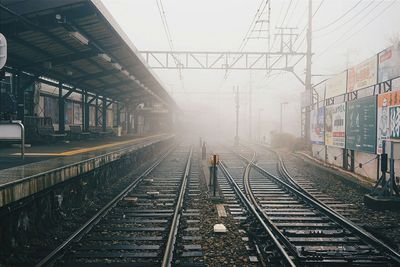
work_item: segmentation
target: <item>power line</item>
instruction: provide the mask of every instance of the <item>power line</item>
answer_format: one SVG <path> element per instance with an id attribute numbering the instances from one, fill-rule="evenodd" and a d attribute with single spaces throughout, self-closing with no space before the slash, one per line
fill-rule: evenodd
<path id="1" fill-rule="evenodd" d="M 162 22 L 164 30 L 168 43 L 171 52 L 175 51 L 174 47 L 172 35 L 168 25 L 165 12 L 164 7 L 162 3 L 162 0 L 156 0 L 157 5 L 158 9 Z M 179 68 L 180 63 L 179 62 L 172 53 L 173 58 L 175 63 L 178 68 L 178 75 L 179 79 L 181 82 L 182 89 L 184 89 L 183 78 L 181 71 Z"/>
<path id="2" fill-rule="evenodd" d="M 354 30 L 355 26 L 356 26 L 366 18 L 372 11 L 377 10 L 375 9 L 385 1 L 383 0 L 380 2 L 375 6 L 363 17 L 352 27 L 349 30 L 344 33 L 329 46 L 324 50 L 320 53 L 319 53 L 317 58 L 320 57 L 328 51 L 338 43 L 344 37 L 349 33 Z M 386 11 L 393 5 L 396 3 L 395 1 L 390 3 L 375 16 L 370 21 L 355 32 L 354 32 L 346 39 L 342 41 L 342 43 L 347 41 L 352 38 L 367 26 L 380 16 Z"/>
<path id="3" fill-rule="evenodd" d="M 361 0 L 359 1 L 352 7 L 336 19 L 333 21 L 324 26 L 322 26 L 322 27 L 315 30 L 313 31 L 316 32 L 317 32 L 325 29 L 330 27 L 332 25 L 339 21 L 353 10 L 363 1 Z"/>
<path id="4" fill-rule="evenodd" d="M 334 29 L 322 35 L 315 37 L 317 38 L 321 38 L 326 36 L 330 36 L 333 32 L 335 32 L 341 28 L 342 28 L 350 22 L 354 20 L 360 16 L 365 10 L 367 13 L 367 15 L 372 11 L 378 6 L 384 2 L 386 0 L 382 0 L 376 4 L 374 8 L 373 6 L 372 9 L 368 11 L 368 8 L 372 6 L 371 5 L 375 3 L 374 1 L 369 2 L 368 4 L 352 17 Z M 365 15 L 364 16 L 365 18 Z"/>

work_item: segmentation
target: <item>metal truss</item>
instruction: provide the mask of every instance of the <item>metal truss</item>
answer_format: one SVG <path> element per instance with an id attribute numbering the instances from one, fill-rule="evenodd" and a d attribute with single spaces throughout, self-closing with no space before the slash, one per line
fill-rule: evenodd
<path id="1" fill-rule="evenodd" d="M 272 71 L 276 70 L 293 72 L 294 67 L 306 56 L 306 53 L 292 52 L 221 52 L 191 51 L 140 51 L 141 54 L 150 67 L 154 69 L 203 69 L 226 70 L 263 70 Z M 294 63 L 290 63 L 290 61 L 294 61 Z"/>

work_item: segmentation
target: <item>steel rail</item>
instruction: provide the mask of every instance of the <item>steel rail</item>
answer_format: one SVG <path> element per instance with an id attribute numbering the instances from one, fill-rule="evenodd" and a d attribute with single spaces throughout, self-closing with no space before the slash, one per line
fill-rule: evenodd
<path id="1" fill-rule="evenodd" d="M 304 201 L 312 205 L 344 228 L 349 230 L 354 233 L 363 240 L 374 247 L 379 248 L 380 251 L 387 254 L 389 257 L 398 263 L 400 263 L 400 254 L 391 248 L 390 247 L 367 231 L 356 225 L 352 222 L 340 214 L 335 211 L 331 208 L 307 192 L 303 192 L 303 190 L 298 190 L 298 189 L 272 174 L 253 162 L 242 156 L 236 153 L 240 157 L 246 162 L 251 165 L 262 174 L 273 179 L 275 181 L 280 184 L 288 190 L 294 193 Z"/>
<path id="2" fill-rule="evenodd" d="M 240 188 L 228 171 L 222 159 L 219 164 L 220 167 L 225 176 L 233 187 L 234 190 L 240 199 L 241 201 L 258 221 L 262 226 L 272 240 L 272 241 L 277 248 L 279 253 L 281 254 L 282 258 L 287 266 L 295 267 L 296 265 L 291 258 L 287 253 L 285 249 L 274 234 L 274 230 L 270 228 L 271 226 L 267 224 L 259 214 L 256 209 L 251 202 L 245 195 Z M 250 164 L 247 165 L 250 166 Z"/>
<path id="3" fill-rule="evenodd" d="M 176 146 L 174 146 L 156 160 L 157 161 L 148 168 L 138 177 L 130 184 L 120 193 L 109 202 L 100 210 L 87 221 L 66 239 L 57 247 L 38 263 L 34 266 L 39 267 L 44 266 L 51 263 L 51 261 L 55 260 L 66 247 L 74 241 L 81 237 L 92 229 L 100 220 L 102 218 L 122 199 L 132 190 L 152 171 L 174 150 Z"/>
<path id="4" fill-rule="evenodd" d="M 173 256 L 179 224 L 182 213 L 182 209 L 184 198 L 186 191 L 189 173 L 190 173 L 191 161 L 193 151 L 193 147 L 191 147 L 186 164 L 185 169 L 183 176 L 181 185 L 178 200 L 175 209 L 168 238 L 166 245 L 162 262 L 161 267 L 170 267 L 172 264 Z"/>
<path id="5" fill-rule="evenodd" d="M 254 152 L 252 159 L 249 161 L 245 169 L 243 176 L 243 184 L 246 194 L 253 204 L 256 209 L 259 213 L 263 219 L 270 227 L 276 236 L 278 236 L 281 241 L 296 260 L 301 260 L 301 258 L 298 254 L 296 249 L 290 241 L 281 232 L 269 218 L 263 209 L 259 204 L 257 201 L 255 196 L 251 188 L 250 179 L 249 175 L 251 167 L 254 162 L 256 158 L 256 153 Z"/>

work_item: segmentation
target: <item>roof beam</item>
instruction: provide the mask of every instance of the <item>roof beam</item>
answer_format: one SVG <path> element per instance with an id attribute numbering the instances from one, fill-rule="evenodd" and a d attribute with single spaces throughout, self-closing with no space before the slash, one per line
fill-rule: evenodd
<path id="1" fill-rule="evenodd" d="M 46 60 L 33 62 L 33 65 L 26 65 L 22 67 L 25 68 L 32 68 L 38 65 L 43 64 L 47 62 L 51 62 L 54 65 L 60 65 L 76 61 L 90 58 L 98 55 L 98 53 L 93 51 L 88 51 L 86 52 L 76 53 L 58 57 L 52 57 Z"/>
<path id="2" fill-rule="evenodd" d="M 96 79 L 104 77 L 115 74 L 115 73 L 119 73 L 121 71 L 114 69 L 109 69 L 111 70 L 106 70 L 90 74 L 84 75 L 81 77 L 74 80 L 77 82 L 81 82 L 89 80 Z"/>

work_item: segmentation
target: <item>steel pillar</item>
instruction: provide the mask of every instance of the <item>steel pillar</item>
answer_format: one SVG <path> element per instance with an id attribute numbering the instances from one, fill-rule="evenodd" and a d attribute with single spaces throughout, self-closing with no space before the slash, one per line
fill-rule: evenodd
<path id="1" fill-rule="evenodd" d="M 120 106 L 119 102 L 117 102 L 116 107 L 117 112 L 116 116 L 117 114 L 116 119 L 116 127 L 119 127 L 120 125 Z"/>
<path id="2" fill-rule="evenodd" d="M 106 131 L 107 123 L 107 108 L 106 97 L 103 97 L 102 100 L 102 131 L 104 132 Z"/>
<path id="3" fill-rule="evenodd" d="M 90 106 L 88 102 L 88 94 L 86 90 L 85 92 L 85 96 L 84 107 L 83 106 L 84 112 L 84 121 L 83 128 L 85 132 L 87 132 L 89 131 L 90 119 Z"/>
<path id="4" fill-rule="evenodd" d="M 65 102 L 64 98 L 62 94 L 62 83 L 60 82 L 58 87 L 59 91 L 58 97 L 59 115 L 59 132 L 60 134 L 64 134 L 65 132 Z"/>
<path id="5" fill-rule="evenodd" d="M 98 101 L 98 95 L 96 95 L 95 106 L 95 125 L 97 128 L 99 124 L 98 117 L 98 107 L 99 109 L 98 104 L 99 104 Z"/>
<path id="6" fill-rule="evenodd" d="M 25 105 L 24 89 L 26 89 L 21 86 L 21 77 L 20 73 L 18 73 L 16 79 L 16 84 L 17 102 L 17 119 L 22 121 L 22 122 L 24 121 Z"/>

